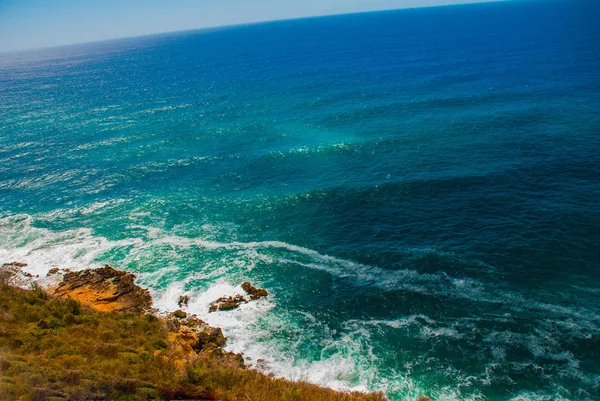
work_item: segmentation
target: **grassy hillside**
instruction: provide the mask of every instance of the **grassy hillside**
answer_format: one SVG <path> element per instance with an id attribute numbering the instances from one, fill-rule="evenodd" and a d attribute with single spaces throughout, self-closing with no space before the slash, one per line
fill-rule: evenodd
<path id="1" fill-rule="evenodd" d="M 384 397 L 378 394 L 342 393 L 305 383 L 297 383 L 268 377 L 256 371 L 244 369 L 213 352 L 202 352 L 194 356 L 183 355 L 175 344 L 169 340 L 169 329 L 165 321 L 152 315 L 139 315 L 114 312 L 102 313 L 80 306 L 76 301 L 50 298 L 42 291 L 27 291 L 0 284 L 0 400 L 142 400 L 187 399 L 266 401 L 276 400 L 303 401 L 335 400 L 354 401 L 362 400 L 381 401 Z"/>

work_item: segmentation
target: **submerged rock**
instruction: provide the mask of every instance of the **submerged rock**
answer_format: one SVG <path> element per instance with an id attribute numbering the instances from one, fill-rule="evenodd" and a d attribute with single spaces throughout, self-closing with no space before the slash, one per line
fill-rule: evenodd
<path id="1" fill-rule="evenodd" d="M 63 280 L 56 287 L 47 289 L 51 295 L 78 300 L 81 304 L 102 312 L 110 312 L 114 311 L 136 313 L 146 313 L 152 311 L 152 300 L 149 291 L 138 286 L 134 283 L 136 275 L 115 269 L 108 265 L 104 267 L 73 272 L 68 272 L 63 276 Z"/>
<path id="2" fill-rule="evenodd" d="M 2 266 L 12 266 L 20 268 L 28 266 L 27 265 L 27 263 L 19 262 L 10 262 L 12 263 L 7 263 Z"/>

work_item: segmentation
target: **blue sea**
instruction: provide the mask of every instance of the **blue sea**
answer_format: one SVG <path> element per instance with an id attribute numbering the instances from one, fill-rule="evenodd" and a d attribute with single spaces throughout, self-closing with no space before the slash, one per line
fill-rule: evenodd
<path id="1" fill-rule="evenodd" d="M 43 276 L 51 267 L 80 269 L 108 264 L 137 274 L 139 283 L 151 289 L 157 308 L 175 311 L 180 294 L 191 297 L 188 311 L 225 330 L 229 350 L 243 352 L 248 364 L 274 375 L 340 389 L 383 391 L 394 401 L 428 395 L 434 400 L 600 400 L 600 4 L 594 0 L 505 2 L 379 12 L 284 21 L 159 35 L 28 52 L 0 54 L 0 262 L 25 261 L 30 272 Z M 270 296 L 232 311 L 208 313 L 208 304 L 220 296 L 237 293 L 245 280 L 269 290 Z"/>

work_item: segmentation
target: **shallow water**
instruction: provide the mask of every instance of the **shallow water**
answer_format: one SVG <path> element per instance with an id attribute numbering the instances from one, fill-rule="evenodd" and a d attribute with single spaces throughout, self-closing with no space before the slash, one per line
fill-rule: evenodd
<path id="1" fill-rule="evenodd" d="M 78 269 L 107 263 L 139 274 L 139 282 L 150 288 L 160 309 L 174 311 L 179 294 L 191 296 L 190 310 L 225 330 L 230 350 L 243 351 L 249 362 L 288 378 L 301 379 L 336 388 L 385 390 L 392 401 L 427 393 L 437 400 L 592 400 L 600 398 L 600 111 L 600 9 L 593 1 L 501 3 L 419 9 L 289 21 L 131 39 L 29 53 L 0 55 L 0 261 L 22 260 L 38 275 L 55 266 Z M 234 311 L 208 314 L 208 303 L 221 295 L 235 293 L 245 279 L 268 290 L 272 296 Z"/>

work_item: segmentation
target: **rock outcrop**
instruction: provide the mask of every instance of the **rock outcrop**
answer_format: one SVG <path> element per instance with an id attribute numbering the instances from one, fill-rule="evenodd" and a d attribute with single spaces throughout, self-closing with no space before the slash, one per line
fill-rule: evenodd
<path id="1" fill-rule="evenodd" d="M 268 296 L 268 294 L 267 290 L 261 288 L 257 288 L 253 286 L 250 282 L 244 282 L 241 286 L 244 291 L 249 295 L 251 300 L 255 300 L 264 297 Z"/>
<path id="2" fill-rule="evenodd" d="M 185 295 L 183 295 L 179 297 L 178 302 L 178 306 L 181 308 L 185 306 L 186 308 L 189 304 L 189 300 L 190 300 L 189 296 Z"/>
<path id="3" fill-rule="evenodd" d="M 14 262 L 6 263 L 0 266 L 0 283 L 4 283 L 9 285 L 26 289 L 32 289 L 35 287 L 35 283 L 33 281 L 34 276 L 28 272 L 24 272 L 22 268 L 27 266 L 27 263 Z"/>
<path id="4" fill-rule="evenodd" d="M 22 270 L 27 264 L 16 262 L 0 265 L 0 282 L 24 288 L 36 288 L 38 283 L 43 283 L 42 288 L 48 295 L 76 300 L 82 305 L 100 312 L 121 312 L 139 314 L 155 312 L 152 308 L 152 299 L 149 291 L 135 284 L 135 275 L 115 269 L 108 265 L 100 268 L 77 271 L 55 268 L 50 270 L 46 277 L 36 282 L 36 277 Z M 187 360 L 203 356 L 218 359 L 233 367 L 245 368 L 244 361 L 241 355 L 223 350 L 226 340 L 221 329 L 212 327 L 194 315 L 190 315 L 182 310 L 177 310 L 160 319 L 163 321 L 168 331 L 168 338 L 171 344 L 180 354 L 182 364 Z M 220 298 L 211 305 L 211 310 L 229 310 L 249 301 L 242 295 Z M 267 291 L 257 288 L 246 282 L 242 286 L 252 300 L 267 296 Z M 178 303 L 181 307 L 188 306 L 190 296 L 180 296 Z"/>
<path id="5" fill-rule="evenodd" d="M 149 291 L 140 287 L 135 284 L 135 275 L 114 269 L 108 265 L 104 267 L 73 272 L 68 271 L 64 274 L 63 279 L 56 287 L 46 289 L 50 295 L 77 300 L 81 304 L 101 312 L 125 312 L 141 314 L 152 311 L 152 300 Z"/>
<path id="6" fill-rule="evenodd" d="M 165 319 L 169 330 L 169 340 L 185 355 L 191 356 L 195 355 L 216 357 L 232 366 L 241 368 L 245 367 L 243 358 L 241 355 L 223 350 L 221 347 L 226 344 L 226 339 L 220 328 L 215 328 L 210 326 L 195 315 L 188 316 L 185 312 L 179 310 L 167 315 Z"/>
<path id="7" fill-rule="evenodd" d="M 246 298 L 241 295 L 234 295 L 236 296 L 222 297 L 218 298 L 217 300 L 210 304 L 209 308 L 209 312 L 214 312 L 218 310 L 223 311 L 234 309 L 238 307 L 242 304 L 249 302 Z"/>
<path id="8" fill-rule="evenodd" d="M 268 296 L 267 290 L 254 287 L 250 282 L 244 282 L 241 286 L 244 291 L 249 295 L 249 300 L 242 295 L 237 295 L 219 298 L 209 305 L 209 312 L 224 311 L 234 309 L 238 307 L 242 304 L 250 301 L 259 299 Z"/>

